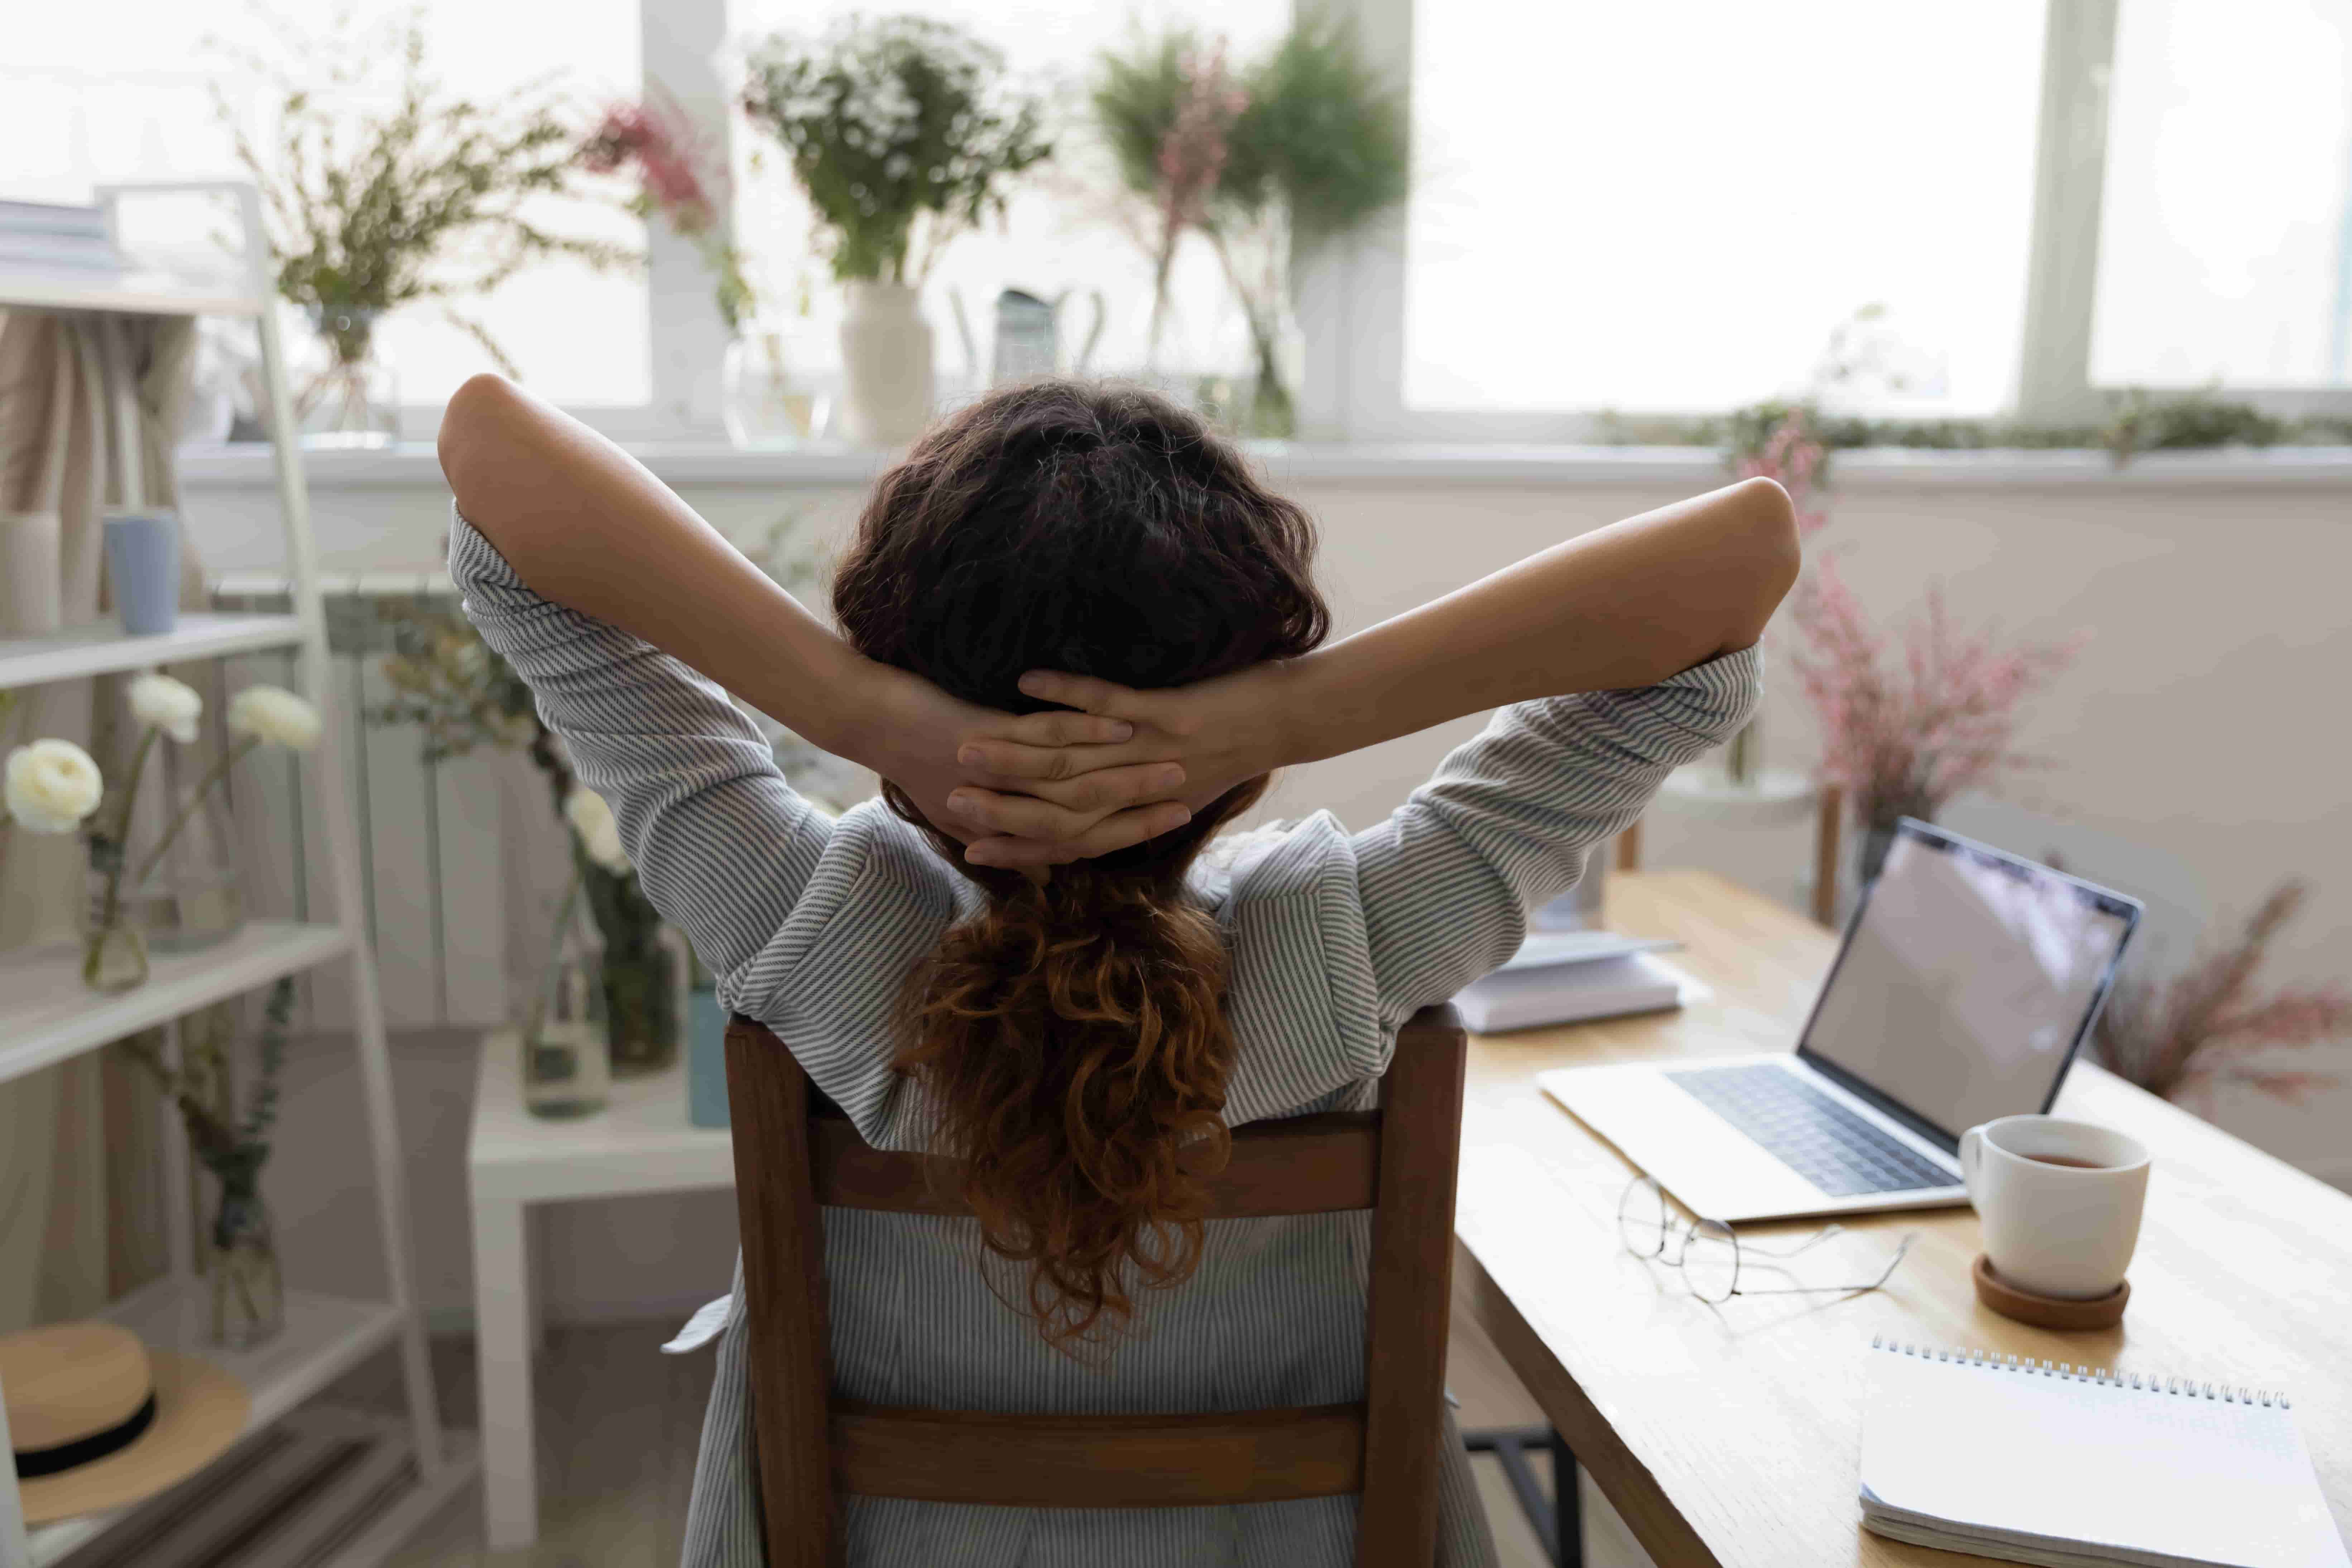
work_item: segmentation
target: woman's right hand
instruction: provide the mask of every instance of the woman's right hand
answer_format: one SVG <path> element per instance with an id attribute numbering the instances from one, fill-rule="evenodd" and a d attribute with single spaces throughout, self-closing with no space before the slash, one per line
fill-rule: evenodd
<path id="1" fill-rule="evenodd" d="M 1139 690 L 1097 678 L 1047 670 L 1030 670 L 1019 681 L 1023 693 L 1076 711 L 1129 721 L 1134 733 L 1124 742 L 1059 747 L 1031 746 L 1005 740 L 978 739 L 965 742 L 957 755 L 966 781 L 956 792 L 964 818 L 1000 836 L 973 841 L 966 853 L 974 863 L 1009 866 L 1061 863 L 1086 854 L 1024 835 L 1042 822 L 1040 799 L 1067 808 L 1086 809 L 1089 773 L 1140 763 L 1179 762 L 1185 780 L 1168 795 L 1196 814 L 1237 784 L 1283 765 L 1297 675 L 1290 662 L 1270 661 L 1181 687 Z M 1103 812 L 1106 819 L 1150 807 L 1156 799 Z"/>

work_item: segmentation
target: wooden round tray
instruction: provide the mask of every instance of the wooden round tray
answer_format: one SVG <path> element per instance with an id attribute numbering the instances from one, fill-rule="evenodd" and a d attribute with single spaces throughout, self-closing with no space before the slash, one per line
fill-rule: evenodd
<path id="1" fill-rule="evenodd" d="M 2127 1279 L 2107 1296 L 2089 1300 L 2052 1298 L 2028 1292 L 1997 1277 L 1984 1254 L 1976 1257 L 1972 1271 L 1977 1299 L 1994 1311 L 2028 1324 L 2057 1330 L 2081 1330 L 2110 1327 L 2120 1321 L 2130 1295 L 2130 1285 Z"/>

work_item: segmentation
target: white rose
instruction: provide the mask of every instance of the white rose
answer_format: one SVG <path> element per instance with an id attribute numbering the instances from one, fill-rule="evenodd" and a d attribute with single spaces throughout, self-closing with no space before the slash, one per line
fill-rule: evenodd
<path id="1" fill-rule="evenodd" d="M 100 770 L 87 752 L 71 742 L 47 738 L 11 751 L 6 758 L 5 800 L 11 816 L 29 833 L 63 834 L 71 832 L 99 805 L 103 788 Z"/>
<path id="2" fill-rule="evenodd" d="M 614 874 L 627 874 L 633 868 L 622 842 L 617 821 L 607 801 L 594 792 L 576 785 L 565 801 L 565 816 L 592 860 Z"/>
<path id="3" fill-rule="evenodd" d="M 320 733 L 320 719 L 310 703 L 292 692 L 273 686 L 259 685 L 245 688 L 230 702 L 226 718 L 230 731 L 297 751 L 308 751 L 315 744 Z"/>
<path id="4" fill-rule="evenodd" d="M 203 699 L 194 689 L 173 678 L 151 671 L 134 678 L 129 688 L 129 702 L 140 723 L 163 731 L 178 743 L 191 743 L 197 738 L 197 721 L 203 712 Z"/>

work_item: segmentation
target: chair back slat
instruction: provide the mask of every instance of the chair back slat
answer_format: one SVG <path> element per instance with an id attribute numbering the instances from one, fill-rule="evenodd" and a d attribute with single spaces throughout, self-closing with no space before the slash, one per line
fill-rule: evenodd
<path id="1" fill-rule="evenodd" d="M 1395 1563 L 1431 1563 L 1436 1542 L 1440 1425 L 1448 1338 L 1455 1194 L 1466 1056 L 1460 1020 L 1449 1005 L 1436 1019 L 1426 1009 L 1401 1031 L 1382 1087 L 1380 1194 L 1373 1224 L 1370 1279 L 1365 1483 L 1358 1524 L 1358 1564 L 1367 1568 L 1366 1542 L 1388 1542 Z"/>
<path id="2" fill-rule="evenodd" d="M 891 1212 L 963 1215 L 952 1163 L 920 1154 L 871 1150 L 812 1086 L 780 1040 L 752 1019 L 730 1023 L 727 1057 L 743 1245 L 756 1464 L 770 1562 L 779 1568 L 833 1568 L 843 1557 L 836 1493 L 1009 1506 L 1074 1508 L 1184 1507 L 1360 1493 L 1356 1568 L 1427 1568 L 1433 1559 L 1454 1205 L 1466 1037 L 1452 1007 L 1425 1008 L 1402 1029 L 1377 1112 L 1325 1114 L 1250 1124 L 1234 1131 L 1231 1159 L 1210 1181 L 1213 1218 L 1373 1210 L 1366 1399 L 1361 1404 L 1179 1415 L 1030 1415 L 879 1408 L 830 1396 L 820 1205 Z"/>
<path id="3" fill-rule="evenodd" d="M 1189 1415 L 1042 1415 L 873 1408 L 836 1400 L 831 1425 L 835 1483 L 842 1493 L 944 1502 L 1039 1508 L 1127 1508 L 1246 1504 L 1355 1493 L 1363 1487 L 1364 1410 L 1360 1403 Z"/>
<path id="4" fill-rule="evenodd" d="M 826 1441 L 830 1373 L 822 1233 L 810 1179 L 809 1080 L 770 1030 L 740 1017 L 731 1022 L 724 1038 L 751 1352 L 748 1364 L 761 1518 L 770 1568 L 834 1568 L 843 1558 Z"/>
<path id="5" fill-rule="evenodd" d="M 1223 1219 L 1329 1213 L 1372 1208 L 1378 1200 L 1379 1117 L 1372 1113 L 1328 1113 L 1244 1126 L 1234 1131 L 1230 1156 L 1223 1171 L 1209 1179 L 1211 1205 L 1206 1217 Z M 971 1212 L 954 1187 L 955 1162 L 919 1153 L 876 1150 L 866 1144 L 845 1117 L 817 1118 L 812 1136 L 817 1204 L 870 1211 L 961 1215 Z"/>

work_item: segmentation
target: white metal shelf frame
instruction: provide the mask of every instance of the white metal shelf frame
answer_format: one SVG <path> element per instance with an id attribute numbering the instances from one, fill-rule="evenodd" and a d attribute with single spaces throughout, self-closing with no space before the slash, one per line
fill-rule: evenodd
<path id="1" fill-rule="evenodd" d="M 360 893 L 358 852 L 331 671 L 307 491 L 256 189 L 241 182 L 175 182 L 101 187 L 110 230 L 123 196 L 200 194 L 233 200 L 247 247 L 245 291 L 177 289 L 142 277 L 111 286 L 0 271 L 0 310 L 65 310 L 100 316 L 231 314 L 254 319 L 260 340 L 267 426 L 281 503 L 292 616 L 185 616 L 173 635 L 131 638 L 88 627 L 0 643 L 0 689 L 272 647 L 296 649 L 297 686 L 322 717 L 322 737 L 303 773 L 327 829 L 331 924 L 256 921 L 223 949 L 159 963 L 146 987 L 121 997 L 83 996 L 69 956 L 15 955 L 0 971 L 0 1082 L 302 969 L 341 959 L 350 963 L 359 1070 L 390 1292 L 382 1304 L 292 1297 L 285 1345 L 249 1370 L 257 1429 L 387 1341 L 398 1343 L 416 1466 L 423 1490 L 446 1493 L 450 1477 L 415 1293 L 412 1229 L 377 979 Z M 185 1203 L 178 1142 L 166 1133 L 174 1275 L 115 1305 L 114 1315 L 167 1341 L 187 1340 Z M 13 1466 L 0 1466 L 0 1564 L 47 1568 L 104 1532 L 113 1520 L 100 1515 L 26 1531 Z M 124 504 L 144 502 L 127 357 L 108 331 Z"/>

